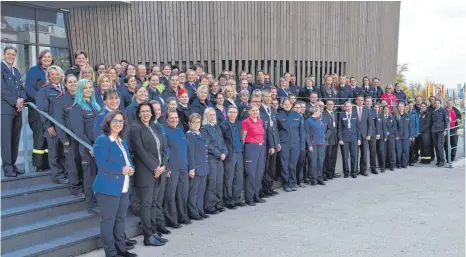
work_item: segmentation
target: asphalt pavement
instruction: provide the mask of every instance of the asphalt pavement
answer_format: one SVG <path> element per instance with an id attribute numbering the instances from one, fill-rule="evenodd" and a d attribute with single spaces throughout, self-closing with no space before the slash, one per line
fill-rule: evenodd
<path id="1" fill-rule="evenodd" d="M 208 256 L 223 257 L 282 257 L 286 256 L 349 257 L 393 257 L 397 256 L 416 257 L 465 257 L 465 167 L 437 168 L 433 165 L 427 167 L 418 165 L 407 169 L 400 169 L 366 177 L 333 179 L 324 186 L 315 186 L 288 193 L 279 188 L 280 194 L 255 207 L 245 207 L 219 214 L 176 230 L 172 228 L 172 234 L 165 237 L 171 241 L 161 247 L 145 247 L 142 243 L 142 236 L 136 237 L 138 243 L 133 251 L 140 256 L 175 257 L 204 257 Z M 104 256 L 103 250 L 98 250 L 82 256 Z"/>

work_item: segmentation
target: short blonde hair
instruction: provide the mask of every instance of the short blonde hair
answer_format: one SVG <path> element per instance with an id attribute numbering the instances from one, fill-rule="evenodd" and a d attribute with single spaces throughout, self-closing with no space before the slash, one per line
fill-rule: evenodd
<path id="1" fill-rule="evenodd" d="M 95 81 L 95 74 L 93 69 L 88 65 L 80 69 L 79 79 L 82 79 L 82 74 L 84 70 L 88 69 L 90 71 L 91 75 L 91 80 L 94 81 Z"/>
<path id="2" fill-rule="evenodd" d="M 216 115 L 215 109 L 211 107 L 207 107 L 204 112 L 203 114 L 202 125 L 206 125 L 210 124 L 209 119 L 208 117 L 209 113 L 214 112 Z M 214 123 L 216 126 L 216 121 Z"/>
<path id="3" fill-rule="evenodd" d="M 236 99 L 237 95 L 236 89 L 234 85 L 236 84 L 230 85 L 229 85 L 227 81 L 227 85 L 224 88 L 222 92 L 225 97 L 227 98 L 227 97 L 226 93 L 227 89 L 231 89 L 232 93 L 233 91 L 233 95 L 232 99 Z M 231 81 L 230 79 L 229 81 Z"/>
<path id="4" fill-rule="evenodd" d="M 49 77 L 49 73 L 53 70 L 55 70 L 59 72 L 60 74 L 60 84 L 64 84 L 64 82 L 65 76 L 63 71 L 59 66 L 53 65 L 49 67 L 48 68 L 46 72 L 46 80 L 47 84 L 50 84 Z"/>

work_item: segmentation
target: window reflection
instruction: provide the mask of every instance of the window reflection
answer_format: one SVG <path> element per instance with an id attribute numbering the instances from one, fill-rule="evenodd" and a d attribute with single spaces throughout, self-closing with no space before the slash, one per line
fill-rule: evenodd
<path id="1" fill-rule="evenodd" d="M 65 20 L 64 14 L 60 12 L 39 9 L 37 12 L 38 27 L 39 41 L 40 44 L 44 44 L 62 47 L 68 47 L 68 42 L 66 33 Z"/>
<path id="2" fill-rule="evenodd" d="M 22 6 L 12 5 L 2 3 L 1 5 L 2 9 L 1 14 L 1 34 L 2 42 L 6 41 L 10 41 L 28 43 L 35 43 L 35 13 L 34 9 Z"/>

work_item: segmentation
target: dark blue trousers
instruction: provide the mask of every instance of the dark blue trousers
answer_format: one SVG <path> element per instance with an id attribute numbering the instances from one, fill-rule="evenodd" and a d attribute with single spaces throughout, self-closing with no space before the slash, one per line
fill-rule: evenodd
<path id="1" fill-rule="evenodd" d="M 204 198 L 206 189 L 207 175 L 199 176 L 195 175 L 194 178 L 190 179 L 189 189 L 188 204 L 188 211 L 189 217 L 194 218 L 201 218 L 204 214 Z"/>
<path id="2" fill-rule="evenodd" d="M 445 154 L 444 149 L 445 137 L 443 134 L 443 132 L 434 132 L 430 134 L 432 134 L 433 144 L 436 156 L 437 162 L 438 163 L 444 163 L 445 161 Z"/>
<path id="3" fill-rule="evenodd" d="M 401 139 L 397 140 L 397 150 L 398 148 L 397 154 L 397 158 L 399 162 L 399 165 L 403 166 L 401 167 L 406 167 L 408 164 L 409 153 L 410 141 L 409 139 Z M 398 163 L 397 161 L 397 165 L 398 167 Z"/>
<path id="4" fill-rule="evenodd" d="M 21 133 L 22 121 L 21 113 L 16 113 L 16 115 L 9 115 L 1 114 L 1 123 L 2 127 L 1 134 L 1 152 L 2 168 L 5 173 L 14 173 L 14 166 L 16 162 L 18 154 L 20 137 Z"/>
<path id="5" fill-rule="evenodd" d="M 101 216 L 100 230 L 106 256 L 113 256 L 117 255 L 116 246 L 122 252 L 126 252 L 127 250 L 125 242 L 125 220 L 127 213 L 129 202 L 129 198 L 128 193 L 125 193 L 120 196 L 114 196 L 96 193 L 96 197 L 100 207 L 100 218 Z"/>
<path id="6" fill-rule="evenodd" d="M 286 144 L 281 144 L 282 149 L 279 153 L 281 161 L 282 169 L 282 175 L 284 182 L 284 187 L 292 187 L 297 185 L 296 173 L 296 169 L 300 153 L 300 150 L 298 145 L 291 146 Z"/>
<path id="7" fill-rule="evenodd" d="M 326 146 L 324 145 L 315 145 L 311 147 L 313 147 L 313 151 L 309 153 L 312 160 L 312 165 L 309 170 L 310 176 L 310 181 L 312 182 L 323 181 L 323 165 L 325 158 L 325 152 Z"/>
<path id="8" fill-rule="evenodd" d="M 81 186 L 80 184 L 79 173 L 79 168 L 80 164 L 79 160 L 80 160 L 79 148 L 79 144 L 76 140 L 72 139 L 69 140 L 69 145 L 67 146 L 63 145 L 63 148 L 66 161 L 66 170 L 68 174 L 69 182 L 70 186 L 72 190 L 80 190 Z"/>
<path id="9" fill-rule="evenodd" d="M 52 179 L 56 180 L 62 178 L 66 178 L 65 169 L 66 165 L 66 161 L 63 150 L 63 146 L 57 136 L 51 136 L 48 131 L 44 131 L 44 135 L 47 141 L 48 149 L 48 159 L 50 168 L 52 175 Z M 91 191 L 93 190 L 91 183 Z"/>
<path id="10" fill-rule="evenodd" d="M 187 212 L 187 207 L 189 187 L 189 178 L 187 170 L 172 170 L 170 176 L 167 180 L 165 200 L 164 208 L 166 223 L 170 225 L 178 224 L 180 220 L 181 221 L 185 221 L 189 220 Z"/>
<path id="11" fill-rule="evenodd" d="M 88 150 L 84 147 L 80 146 L 79 149 L 83 171 L 83 185 L 86 202 L 89 209 L 97 205 L 97 201 L 95 196 L 93 192 L 93 185 L 95 178 L 97 174 L 97 167 L 94 158 L 89 154 Z M 52 167 L 52 163 L 49 159 L 50 166 Z M 51 155 L 49 151 L 49 157 Z M 49 146 L 50 148 L 50 143 Z"/>
<path id="12" fill-rule="evenodd" d="M 147 239 L 157 232 L 157 225 L 156 221 L 157 213 L 157 198 L 159 193 L 160 187 L 160 178 L 156 178 L 158 179 L 153 179 L 153 183 L 147 187 L 138 187 L 140 199 L 140 205 L 139 214 L 141 221 L 144 238 Z"/>
<path id="13" fill-rule="evenodd" d="M 304 150 L 300 150 L 300 152 L 297 164 L 296 171 L 297 183 L 304 183 L 306 179 L 310 179 L 304 175 L 308 173 L 305 169 L 306 155 L 306 151 Z"/>
<path id="14" fill-rule="evenodd" d="M 252 202 L 256 199 L 260 199 L 259 193 L 261 189 L 262 178 L 264 173 L 265 165 L 265 144 L 255 144 L 245 143 L 244 159 L 246 176 L 246 189 L 245 198 L 246 202 Z"/>
<path id="15" fill-rule="evenodd" d="M 169 171 L 165 171 L 165 172 L 161 174 L 160 179 L 159 192 L 158 192 L 156 208 L 156 223 L 157 229 L 162 228 L 166 228 L 165 219 L 164 207 L 164 203 L 166 187 L 166 183 L 167 179 L 166 176 L 168 172 Z"/>
<path id="16" fill-rule="evenodd" d="M 396 141 L 394 135 L 390 135 L 387 137 L 387 141 L 385 143 L 385 150 L 386 156 L 385 161 L 386 159 L 385 166 L 387 168 L 394 168 L 396 165 Z"/>
<path id="17" fill-rule="evenodd" d="M 223 207 L 223 186 L 224 170 L 223 161 L 219 160 L 208 160 L 209 169 L 209 173 L 207 177 L 207 182 L 205 196 L 204 207 L 206 211 L 212 211 L 218 208 Z"/>
<path id="18" fill-rule="evenodd" d="M 386 161 L 385 155 L 386 157 L 385 145 L 386 141 L 384 139 L 380 139 L 376 141 L 377 148 L 378 166 L 383 170 L 385 170 L 386 165 L 385 159 Z"/>
<path id="19" fill-rule="evenodd" d="M 243 157 L 243 152 L 237 153 L 229 153 L 225 161 L 224 186 L 224 192 L 223 199 L 227 205 L 234 205 L 241 202 L 241 195 L 243 188 L 244 179 L 243 178 L 243 170 L 244 166 Z"/>
<path id="20" fill-rule="evenodd" d="M 357 172 L 358 152 L 358 148 L 357 141 L 352 141 L 354 142 L 344 142 L 342 154 L 343 164 L 343 170 L 344 174 L 349 174 L 350 170 L 350 169 L 348 165 L 348 157 L 351 157 L 351 174 L 353 175 L 357 175 L 358 171 Z"/>

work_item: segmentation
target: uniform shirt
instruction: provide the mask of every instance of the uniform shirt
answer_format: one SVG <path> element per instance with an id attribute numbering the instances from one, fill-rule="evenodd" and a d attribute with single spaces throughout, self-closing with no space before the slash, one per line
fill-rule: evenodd
<path id="1" fill-rule="evenodd" d="M 188 144 L 187 139 L 185 135 L 180 127 L 174 128 L 169 126 L 165 126 L 165 131 L 166 135 L 167 145 L 169 149 L 169 159 L 168 166 L 169 170 L 176 171 L 176 170 L 183 171 L 187 172 L 188 164 Z"/>
<path id="2" fill-rule="evenodd" d="M 306 137 L 307 145 L 309 146 L 322 145 L 326 145 L 326 139 L 325 135 L 327 126 L 322 120 L 320 116 L 316 118 L 311 116 L 311 117 L 307 119 L 305 125 Z"/>
<path id="3" fill-rule="evenodd" d="M 229 122 L 229 124 L 232 130 L 233 140 L 233 149 L 235 153 L 239 153 L 242 152 L 242 146 L 240 138 L 239 131 L 238 127 L 236 123 L 233 123 Z"/>
<path id="4" fill-rule="evenodd" d="M 251 117 L 249 117 L 242 121 L 242 127 L 243 131 L 247 132 L 245 139 L 245 143 L 262 144 L 264 143 L 264 136 L 265 132 L 264 130 L 263 121 L 258 117 L 256 122 L 253 121 Z"/>
<path id="5" fill-rule="evenodd" d="M 126 166 L 132 166 L 130 161 L 129 160 L 126 152 L 122 144 L 121 145 L 121 140 L 120 138 L 120 143 L 117 142 L 117 144 L 121 151 L 125 160 Z M 122 189 L 122 193 L 127 193 L 129 189 L 129 176 L 127 175 L 125 175 L 124 181 Z M 109 138 L 112 142 L 116 141 L 114 137 L 113 136 L 109 136 Z"/>

